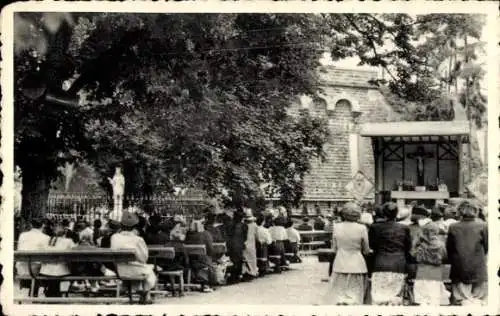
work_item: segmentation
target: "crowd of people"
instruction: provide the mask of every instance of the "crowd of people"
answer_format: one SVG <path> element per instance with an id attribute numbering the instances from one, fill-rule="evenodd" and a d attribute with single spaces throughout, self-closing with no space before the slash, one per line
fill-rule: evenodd
<path id="1" fill-rule="evenodd" d="M 188 223 L 183 215 L 176 215 L 165 220 L 159 214 L 143 215 L 128 211 L 123 211 L 120 221 L 108 219 L 97 219 L 91 224 L 85 221 L 76 221 L 64 219 L 60 221 L 35 218 L 31 221 L 31 230 L 20 233 L 17 243 L 17 250 L 68 249 L 87 249 L 91 248 L 132 249 L 136 250 L 136 261 L 115 266 L 111 264 L 54 263 L 44 264 L 34 269 L 41 275 L 54 276 L 76 275 L 81 276 L 111 276 L 118 272 L 120 276 L 129 277 L 140 275 L 147 275 L 146 281 L 142 285 L 146 291 L 153 289 L 159 280 L 148 257 L 148 245 L 163 245 L 170 242 L 201 245 L 205 246 L 206 254 L 187 258 L 185 254 L 176 255 L 174 259 L 157 261 L 157 270 L 190 270 L 194 272 L 194 282 L 200 284 L 202 292 L 211 292 L 219 285 L 250 281 L 273 270 L 286 268 L 292 260 L 300 262 L 297 252 L 300 235 L 294 227 L 284 208 L 274 209 L 255 216 L 250 208 L 240 209 L 230 213 L 220 211 L 211 206 L 205 209 L 201 215 L 194 218 Z M 69 290 L 83 290 L 97 293 L 102 286 L 114 286 L 116 282 L 62 282 L 52 280 L 36 285 L 35 297 L 39 287 L 43 287 L 45 297 L 56 297 Z M 19 261 L 16 266 L 17 275 L 29 275 L 27 264 Z M 226 243 L 227 253 L 215 253 L 213 243 Z M 29 282 L 21 281 L 21 287 L 30 288 Z M 266 260 L 271 257 L 277 260 Z M 286 254 L 294 254 L 287 258 Z"/>
<path id="2" fill-rule="evenodd" d="M 160 245 L 172 242 L 205 245 L 206 255 L 189 259 L 179 254 L 172 260 L 157 262 L 161 270 L 191 269 L 202 292 L 212 292 L 218 285 L 250 281 L 272 270 L 286 268 L 291 262 L 301 262 L 298 252 L 299 244 L 308 240 L 298 232 L 316 230 L 331 232 L 332 239 L 328 239 L 326 246 L 333 249 L 328 274 L 329 285 L 322 304 L 332 305 L 359 305 L 363 304 L 394 305 L 402 304 L 439 305 L 445 300 L 454 305 L 482 304 L 487 296 L 486 258 L 488 250 L 488 228 L 480 209 L 469 201 L 464 201 L 456 206 L 441 204 L 430 210 L 415 203 L 401 208 L 391 202 L 378 206 L 347 203 L 324 216 L 317 216 L 312 225 L 306 216 L 298 226 L 287 215 L 286 208 L 269 209 L 254 216 L 252 210 L 247 208 L 228 213 L 209 207 L 188 223 L 182 215 L 176 215 L 166 220 L 157 214 L 146 216 L 124 211 L 120 221 L 96 219 L 93 224 L 83 221 L 33 219 L 31 229 L 20 234 L 17 248 L 23 250 L 93 248 L 136 249 L 137 261 L 116 266 L 96 263 L 86 265 L 59 263 L 42 265 L 38 272 L 43 275 L 112 275 L 117 271 L 123 276 L 147 275 L 145 290 L 151 290 L 159 280 L 148 259 L 148 245 Z M 114 285 L 94 282 L 68 284 L 53 281 L 42 284 L 46 296 L 58 296 L 70 287 L 85 288 L 97 293 L 100 286 Z M 214 250 L 214 243 L 225 243 L 228 252 L 217 254 Z M 16 264 L 17 274 L 29 274 L 25 264 L 21 262 Z M 445 264 L 451 266 L 449 274 L 443 274 Z"/>
<path id="3" fill-rule="evenodd" d="M 374 208 L 373 219 L 370 219 L 371 212 L 353 203 L 348 203 L 340 210 L 340 217 L 332 226 L 333 236 L 331 248 L 335 254 L 331 259 L 329 273 L 330 286 L 322 304 L 351 305 L 371 304 L 382 305 L 398 305 L 403 304 L 439 306 L 446 298 L 451 305 L 484 304 L 487 296 L 487 277 L 486 258 L 488 250 L 488 234 L 487 225 L 484 220 L 479 218 L 480 208 L 468 201 L 464 201 L 457 206 L 439 205 L 432 210 L 413 204 L 399 209 L 395 203 L 389 202 Z M 449 264 L 451 268 L 449 275 L 443 273 L 443 264 Z M 444 284 L 449 279 L 451 284 Z"/>

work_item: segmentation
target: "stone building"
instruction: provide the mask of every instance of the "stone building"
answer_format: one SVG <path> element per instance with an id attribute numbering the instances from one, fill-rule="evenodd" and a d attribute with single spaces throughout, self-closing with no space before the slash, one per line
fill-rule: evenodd
<path id="1" fill-rule="evenodd" d="M 374 183 L 375 171 L 372 143 L 370 138 L 360 136 L 360 124 L 367 123 L 398 121 L 404 120 L 402 115 L 397 113 L 387 102 L 377 86 L 369 82 L 377 77 L 379 72 L 367 70 L 338 68 L 331 66 L 324 66 L 320 71 L 323 93 L 320 101 L 304 100 L 290 109 L 290 115 L 295 115 L 302 111 L 306 111 L 315 116 L 319 116 L 327 119 L 331 135 L 325 147 L 326 159 L 322 161 L 317 160 L 312 162 L 312 169 L 305 179 L 305 191 L 301 208 L 292 210 L 292 214 L 303 214 L 306 208 L 309 214 L 316 214 L 315 205 L 319 206 L 322 211 L 328 210 L 335 206 L 353 200 L 353 194 L 346 188 L 357 173 L 361 172 L 368 182 Z M 456 115 L 461 119 L 465 119 L 464 109 L 455 109 Z M 366 202 L 374 201 L 374 193 L 372 190 L 365 198 Z M 477 147 L 477 140 L 474 134 L 472 143 Z"/>
<path id="2" fill-rule="evenodd" d="M 324 66 L 320 70 L 323 91 L 321 101 L 304 100 L 299 104 L 290 109 L 290 114 L 295 115 L 301 111 L 307 111 L 314 116 L 319 116 L 327 119 L 330 132 L 330 138 L 324 148 L 327 158 L 323 161 L 316 160 L 312 162 L 312 169 L 305 179 L 305 194 L 302 201 L 308 212 L 314 214 L 314 206 L 318 204 L 323 211 L 337 204 L 341 204 L 352 199 L 352 194 L 345 188 L 358 171 L 362 172 L 370 181 L 374 181 L 374 166 L 371 139 L 359 137 L 359 124 L 366 122 L 375 122 L 399 120 L 399 116 L 387 103 L 377 87 L 369 82 L 377 77 L 379 72 L 367 70 L 337 68 L 332 66 Z M 367 201 L 373 200 L 374 196 L 372 192 L 366 197 Z M 292 213 L 302 213 L 303 209 L 297 209 Z"/>

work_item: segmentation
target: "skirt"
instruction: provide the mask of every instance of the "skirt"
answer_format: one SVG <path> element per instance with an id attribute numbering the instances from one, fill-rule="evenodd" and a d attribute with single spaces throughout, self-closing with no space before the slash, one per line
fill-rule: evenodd
<path id="1" fill-rule="evenodd" d="M 372 283 L 371 287 L 372 291 L 371 295 L 373 304 L 378 305 L 402 305 L 403 301 L 403 297 L 401 295 L 405 280 L 405 274 L 401 273 L 389 272 L 374 272 L 371 279 Z"/>
<path id="2" fill-rule="evenodd" d="M 328 291 L 326 293 L 322 303 L 324 305 L 363 305 L 367 286 L 367 274 L 342 273 L 333 272 L 330 279 Z"/>
<path id="3" fill-rule="evenodd" d="M 483 282 L 479 283 L 468 284 L 462 283 L 452 283 L 452 290 L 453 298 L 456 304 L 463 305 L 485 305 L 487 300 L 487 282 Z"/>
<path id="4" fill-rule="evenodd" d="M 440 306 L 442 298 L 442 288 L 443 284 L 441 281 L 431 280 L 415 280 L 414 285 L 414 289 L 413 287 L 414 293 L 415 303 L 426 306 Z"/>

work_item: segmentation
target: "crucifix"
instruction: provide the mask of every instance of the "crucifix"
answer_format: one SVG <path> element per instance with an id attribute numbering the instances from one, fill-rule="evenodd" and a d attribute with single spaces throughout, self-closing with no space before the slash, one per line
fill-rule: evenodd
<path id="1" fill-rule="evenodd" d="M 424 159 L 427 158 L 432 158 L 434 154 L 425 151 L 423 147 L 424 146 L 419 146 L 416 151 L 417 152 L 411 153 L 410 152 L 407 156 L 408 158 L 417 160 L 417 185 L 420 186 L 425 186 L 424 181 L 425 183 L 424 176 Z"/>

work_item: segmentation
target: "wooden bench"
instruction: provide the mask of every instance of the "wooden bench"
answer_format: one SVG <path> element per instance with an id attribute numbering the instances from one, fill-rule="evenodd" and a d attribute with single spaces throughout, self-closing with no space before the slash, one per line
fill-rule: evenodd
<path id="1" fill-rule="evenodd" d="M 187 276 L 185 286 L 184 284 L 185 289 L 198 288 L 200 285 L 191 283 L 192 279 L 192 269 L 190 266 L 190 259 L 194 256 L 204 256 L 207 254 L 205 245 L 190 244 L 186 244 L 182 242 L 170 242 L 166 243 L 166 247 L 173 247 L 175 251 L 176 255 L 184 255 L 186 259 L 187 269 Z"/>
<path id="2" fill-rule="evenodd" d="M 167 291 L 163 291 L 158 288 L 160 283 L 160 277 L 164 276 L 169 278 L 171 289 L 173 296 L 177 295 L 176 294 L 176 288 L 180 297 L 184 295 L 185 286 L 184 283 L 184 270 L 182 269 L 177 270 L 167 271 L 162 270 L 158 262 L 162 260 L 173 260 L 175 257 L 175 249 L 172 247 L 166 247 L 162 245 L 148 245 L 149 257 L 149 261 L 154 264 L 154 270 L 158 278 L 158 280 L 153 291 L 150 291 L 154 294 L 163 294 Z M 176 279 L 180 280 L 177 287 Z"/>
<path id="3" fill-rule="evenodd" d="M 330 240 L 332 236 L 331 232 L 321 230 L 323 231 L 299 231 L 302 240 L 306 239 L 310 241 L 304 242 L 299 243 L 299 250 L 304 251 L 311 251 L 322 247 L 326 245 L 326 241 Z"/>
<path id="4" fill-rule="evenodd" d="M 33 264 L 56 263 L 60 263 L 64 262 L 69 263 L 105 263 L 122 264 L 137 260 L 134 249 L 115 250 L 98 248 L 100 249 L 57 250 L 49 251 L 45 250 L 31 251 L 14 251 L 14 262 L 24 262 L 28 265 L 29 275 L 16 276 L 16 280 L 30 280 L 31 284 L 28 298 L 15 298 L 16 303 L 68 303 L 72 302 L 103 303 L 121 303 L 126 302 L 133 303 L 132 282 L 143 282 L 147 279 L 145 275 L 134 278 L 129 278 L 120 276 L 117 271 L 116 276 L 45 276 L 33 271 Z M 69 297 L 69 291 L 62 297 L 34 297 L 35 282 L 46 280 L 69 281 L 71 283 L 75 281 L 100 281 L 119 280 L 126 284 L 128 289 L 128 299 L 120 297 L 121 284 L 116 287 L 116 297 L 107 297 L 103 298 L 89 297 L 76 298 L 74 297 Z M 146 292 L 141 291 L 136 293 L 140 295 L 139 303 L 145 303 Z"/>

